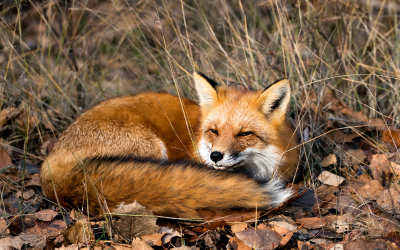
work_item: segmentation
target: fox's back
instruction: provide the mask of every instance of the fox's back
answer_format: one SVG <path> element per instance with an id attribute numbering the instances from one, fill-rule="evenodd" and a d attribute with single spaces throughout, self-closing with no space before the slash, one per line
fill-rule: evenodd
<path id="1" fill-rule="evenodd" d="M 200 109 L 196 103 L 188 99 L 181 98 L 165 93 L 144 93 L 135 96 L 121 97 L 105 101 L 82 114 L 76 121 L 61 134 L 53 150 L 43 164 L 41 178 L 43 182 L 51 180 L 49 170 L 51 170 L 52 178 L 62 178 L 75 165 L 88 157 L 95 157 L 129 155 L 143 158 L 166 159 L 170 160 L 189 159 L 193 157 L 195 141 L 194 136 L 187 131 L 196 131 L 200 117 Z"/>

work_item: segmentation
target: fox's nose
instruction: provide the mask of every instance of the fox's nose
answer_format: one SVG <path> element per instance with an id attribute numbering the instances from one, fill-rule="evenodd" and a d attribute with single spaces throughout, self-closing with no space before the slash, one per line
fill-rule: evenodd
<path id="1" fill-rule="evenodd" d="M 223 159 L 223 155 L 222 153 L 218 151 L 215 151 L 211 153 L 210 156 L 211 160 L 215 162 L 216 163 L 221 160 Z"/>

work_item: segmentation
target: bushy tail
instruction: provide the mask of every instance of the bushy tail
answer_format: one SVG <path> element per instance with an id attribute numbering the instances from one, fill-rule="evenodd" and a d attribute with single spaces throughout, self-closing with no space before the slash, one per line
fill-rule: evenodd
<path id="1" fill-rule="evenodd" d="M 279 180 L 273 180 L 266 184 L 260 184 L 244 175 L 219 171 L 190 162 L 182 162 L 170 163 L 131 157 L 103 157 L 87 159 L 81 164 L 71 167 L 71 171 L 65 176 L 54 178 L 54 188 L 50 180 L 43 180 L 51 177 L 42 175 L 43 189 L 50 198 L 56 201 L 54 190 L 57 192 L 58 200 L 63 206 L 68 205 L 89 207 L 89 212 L 94 215 L 102 214 L 106 207 L 111 211 L 122 202 L 129 204 L 137 200 L 140 204 L 158 215 L 177 217 L 194 218 L 199 217 L 196 209 L 206 209 L 218 212 L 230 209 L 245 209 L 274 207 L 287 200 L 291 195 L 291 190 L 285 188 Z"/>

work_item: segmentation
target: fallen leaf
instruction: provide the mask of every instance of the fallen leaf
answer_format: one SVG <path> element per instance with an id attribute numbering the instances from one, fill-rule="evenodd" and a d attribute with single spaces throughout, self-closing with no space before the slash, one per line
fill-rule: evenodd
<path id="1" fill-rule="evenodd" d="M 358 250 L 373 249 L 379 249 L 396 250 L 400 248 L 395 245 L 395 244 L 381 239 L 377 239 L 371 240 L 371 241 L 359 238 L 359 239 L 354 240 L 346 244 L 344 244 L 344 249 Z"/>
<path id="2" fill-rule="evenodd" d="M 61 248 L 56 248 L 56 250 L 77 250 L 79 249 L 79 245 L 77 244 L 71 244 L 73 245 L 63 246 L 59 247 Z M 99 249 L 101 250 L 101 248 Z"/>
<path id="3" fill-rule="evenodd" d="M 142 246 L 138 248 L 134 248 L 133 246 L 133 242 L 132 245 L 118 244 L 113 244 L 113 248 L 116 250 L 127 250 L 138 249 L 138 250 L 147 249 L 142 247 L 144 246 Z M 87 249 L 80 249 L 83 250 L 89 250 Z"/>
<path id="4" fill-rule="evenodd" d="M 383 119 L 377 118 L 375 119 L 371 119 L 369 122 L 369 124 L 370 128 L 375 129 L 381 131 L 387 130 L 389 126 L 386 124 L 385 123 Z"/>
<path id="5" fill-rule="evenodd" d="M 353 120 L 359 122 L 367 123 L 367 118 L 363 113 L 362 111 L 356 112 L 351 109 L 347 107 L 342 109 L 341 108 L 340 112 L 350 117 L 352 121 Z"/>
<path id="6" fill-rule="evenodd" d="M 329 154 L 331 155 L 326 156 L 321 163 L 321 166 L 324 167 L 328 167 L 330 165 L 335 165 L 336 167 L 337 163 L 337 160 L 335 155 L 333 154 Z"/>
<path id="7" fill-rule="evenodd" d="M 257 230 L 251 229 L 246 229 L 246 230 L 236 233 L 235 236 L 245 244 L 249 247 L 262 250 L 276 249 L 280 245 L 280 241 L 276 234 L 272 231 L 268 229 Z"/>
<path id="8" fill-rule="evenodd" d="M 140 205 L 136 200 L 134 203 L 126 205 L 122 204 L 112 211 L 114 214 L 118 214 L 118 218 L 113 224 L 113 233 L 125 238 L 129 239 L 158 232 L 159 228 L 156 224 L 157 217 L 153 216 L 153 212 L 148 210 L 144 207 Z M 146 215 L 142 216 L 139 215 Z"/>
<path id="9" fill-rule="evenodd" d="M 57 141 L 58 140 L 54 137 L 51 138 L 43 143 L 40 149 L 40 153 L 44 156 L 49 155 L 52 150 L 53 149 L 55 144 Z"/>
<path id="10" fill-rule="evenodd" d="M 345 179 L 345 178 L 334 174 L 328 171 L 324 171 L 318 176 L 318 180 L 325 184 L 333 186 L 339 186 Z"/>
<path id="11" fill-rule="evenodd" d="M 55 211 L 49 209 L 45 209 L 34 213 L 34 216 L 38 219 L 42 221 L 52 221 L 54 218 L 58 213 Z"/>
<path id="12" fill-rule="evenodd" d="M 17 123 L 21 130 L 26 130 L 26 126 L 28 126 L 29 130 L 31 130 L 35 128 L 39 125 L 40 121 L 36 112 L 29 112 L 29 116 L 28 113 L 26 110 L 22 110 L 22 111 L 15 120 L 15 123 Z"/>
<path id="13" fill-rule="evenodd" d="M 145 241 L 138 238 L 139 239 L 133 239 L 131 244 L 131 248 L 129 249 L 136 250 L 134 249 L 147 250 L 153 250 L 153 248 Z M 126 249 L 128 250 L 128 248 L 124 248 Z"/>
<path id="14" fill-rule="evenodd" d="M 8 234 L 9 233 L 8 224 L 7 226 L 7 221 L 4 219 L 0 219 L 0 235 L 2 235 L 4 233 Z"/>
<path id="15" fill-rule="evenodd" d="M 305 249 L 309 250 L 310 249 L 314 249 L 314 247 L 312 247 L 316 245 L 313 245 L 309 242 L 305 242 L 298 240 L 297 241 L 297 245 L 299 250 L 303 250 Z"/>
<path id="16" fill-rule="evenodd" d="M 37 174 L 34 174 L 30 176 L 30 180 L 26 183 L 26 186 L 39 186 L 39 187 L 41 186 L 40 177 L 39 173 L 35 173 Z"/>
<path id="17" fill-rule="evenodd" d="M 18 235 L 24 231 L 25 230 L 29 228 L 35 227 L 37 224 L 35 218 L 32 216 L 25 216 L 23 217 L 18 217 L 12 220 L 9 226 L 9 228 L 12 234 L 17 235 Z"/>
<path id="18" fill-rule="evenodd" d="M 389 232 L 388 234 L 387 232 L 383 238 L 384 240 L 389 241 L 396 244 L 399 248 L 400 246 L 400 234 L 399 236 L 398 232 Z"/>
<path id="19" fill-rule="evenodd" d="M 399 148 L 400 146 L 400 131 L 396 130 L 389 130 L 387 131 L 383 131 L 382 134 L 382 140 L 384 143 L 388 143 L 387 142 L 391 144 L 397 148 Z"/>
<path id="20" fill-rule="evenodd" d="M 280 246 L 285 246 L 289 241 L 292 237 L 294 233 L 295 232 L 289 232 L 281 238 L 280 242 Z"/>
<path id="21" fill-rule="evenodd" d="M 247 223 L 235 223 L 237 224 L 233 224 L 231 227 L 232 232 L 235 233 L 245 230 L 248 227 Z"/>
<path id="22" fill-rule="evenodd" d="M 149 246 L 162 246 L 162 237 L 167 233 L 156 233 L 154 234 L 146 235 L 141 237 L 141 239 L 148 243 Z"/>
<path id="23" fill-rule="evenodd" d="M 355 210 L 357 206 L 352 196 L 343 194 L 338 196 L 338 200 L 337 209 L 340 213 L 344 214 L 345 213 L 351 213 Z"/>
<path id="24" fill-rule="evenodd" d="M 380 181 L 377 180 L 373 180 L 363 186 L 362 188 L 358 189 L 358 193 L 363 199 L 370 200 L 376 200 L 384 189 Z"/>
<path id="25" fill-rule="evenodd" d="M 265 224 L 261 223 L 262 224 L 257 225 L 257 229 L 261 229 L 259 230 L 264 229 L 272 229 Z"/>
<path id="26" fill-rule="evenodd" d="M 37 247 L 37 248 L 42 249 L 45 247 L 46 239 L 51 236 L 55 236 L 61 233 L 66 227 L 66 226 L 65 222 L 59 220 L 55 220 L 44 228 L 37 226 L 28 229 L 23 232 L 19 236 L 23 243 L 26 244 Z"/>
<path id="27" fill-rule="evenodd" d="M 328 138 L 329 137 L 336 143 L 342 144 L 343 143 L 350 143 L 352 142 L 354 138 L 359 137 L 359 135 L 357 134 L 345 134 L 341 131 L 339 130 L 335 130 L 328 134 Z"/>
<path id="28" fill-rule="evenodd" d="M 366 157 L 367 159 L 367 157 L 363 150 L 359 149 L 356 150 L 350 149 L 346 151 L 339 151 L 338 154 L 340 157 L 341 161 L 343 165 L 348 166 L 358 165 L 362 162 L 363 162 Z"/>
<path id="29" fill-rule="evenodd" d="M 252 250 L 252 248 L 248 246 L 235 236 L 234 237 L 230 237 L 229 242 L 229 246 L 230 244 L 231 249 L 238 250 Z"/>
<path id="30" fill-rule="evenodd" d="M 90 242 L 94 237 L 93 231 L 88 221 L 84 219 L 76 221 L 73 225 L 67 227 L 67 229 L 63 231 L 63 236 L 65 240 L 68 244 L 75 244 L 87 242 Z"/>
<path id="31" fill-rule="evenodd" d="M 375 179 L 379 178 L 383 173 L 389 173 L 397 175 L 395 176 L 400 176 L 400 164 L 390 161 L 392 154 L 384 155 L 386 154 L 376 154 L 372 156 L 371 163 L 369 166 L 371 168 L 372 174 L 374 178 Z M 397 152 L 396 154 L 395 158 L 396 156 L 397 158 Z"/>
<path id="32" fill-rule="evenodd" d="M 2 250 L 6 250 L 11 249 L 12 244 L 11 246 L 12 239 L 15 238 L 11 236 L 7 236 L 7 237 L 0 239 L 0 249 Z"/>
<path id="33" fill-rule="evenodd" d="M 177 231 L 173 229 L 166 227 L 161 227 L 160 231 L 158 232 L 165 235 L 162 237 L 162 245 L 167 244 L 165 243 L 170 243 L 171 239 L 174 237 L 182 237 L 182 235 Z"/>
<path id="34" fill-rule="evenodd" d="M 342 220 L 338 220 L 333 223 L 332 224 L 333 227 L 337 233 L 344 233 L 350 230 L 350 226 L 349 225 L 346 221 Z"/>
<path id="35" fill-rule="evenodd" d="M 9 165 L 12 165 L 12 159 L 11 157 L 4 148 L 0 146 L 0 168 L 2 168 Z"/>
<path id="36" fill-rule="evenodd" d="M 10 119 L 14 118 L 20 114 L 21 110 L 17 108 L 11 107 L 7 107 L 9 108 L 3 109 L 0 113 L 0 128 Z"/>
<path id="37" fill-rule="evenodd" d="M 22 199 L 27 200 L 29 199 L 35 195 L 35 192 L 33 190 L 29 189 L 26 191 L 22 192 L 21 190 L 17 191 L 16 196 L 20 198 L 24 198 Z"/>
<path id="38" fill-rule="evenodd" d="M 306 217 L 308 218 L 304 218 L 298 219 L 295 221 L 304 227 L 308 229 L 315 229 L 324 227 L 326 225 L 326 221 L 324 218 L 314 217 Z"/>
<path id="39" fill-rule="evenodd" d="M 268 224 L 275 227 L 278 227 L 286 229 L 288 231 L 295 231 L 297 227 L 285 221 L 270 221 Z"/>
<path id="40" fill-rule="evenodd" d="M 400 198 L 400 188 L 399 186 L 396 186 L 392 187 L 388 188 L 390 189 L 383 190 L 376 201 L 376 203 L 381 211 L 384 212 L 394 214 L 398 214 L 400 210 L 400 202 L 399 204 Z"/>

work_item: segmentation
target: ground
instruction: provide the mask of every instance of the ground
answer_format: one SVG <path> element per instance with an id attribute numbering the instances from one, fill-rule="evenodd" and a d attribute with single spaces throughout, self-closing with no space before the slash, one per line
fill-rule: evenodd
<path id="1" fill-rule="evenodd" d="M 400 25 L 400 4 L 395 0 L 243 1 L 156 1 L 76 1 L 72 0 L 60 1 L 7 1 L 0 2 L 0 139 L 0 217 L 0 248 L 75 248 L 144 248 L 167 249 L 186 246 L 203 249 L 398 249 L 400 245 L 399 213 L 400 131 L 398 126 L 400 118 Z M 271 211 L 232 211 L 223 215 L 202 211 L 202 221 L 157 218 L 140 206 L 123 210 L 129 214 L 146 214 L 142 217 L 127 216 L 102 218 L 89 218 L 77 211 L 61 207 L 49 201 L 42 195 L 38 177 L 40 164 L 51 150 L 59 134 L 84 111 L 104 100 L 145 91 L 163 91 L 196 99 L 191 74 L 197 69 L 223 84 L 252 89 L 261 89 L 278 79 L 287 78 L 291 81 L 292 95 L 289 117 L 300 140 L 301 159 L 296 177 L 292 184 L 297 194 L 292 200 Z"/>

